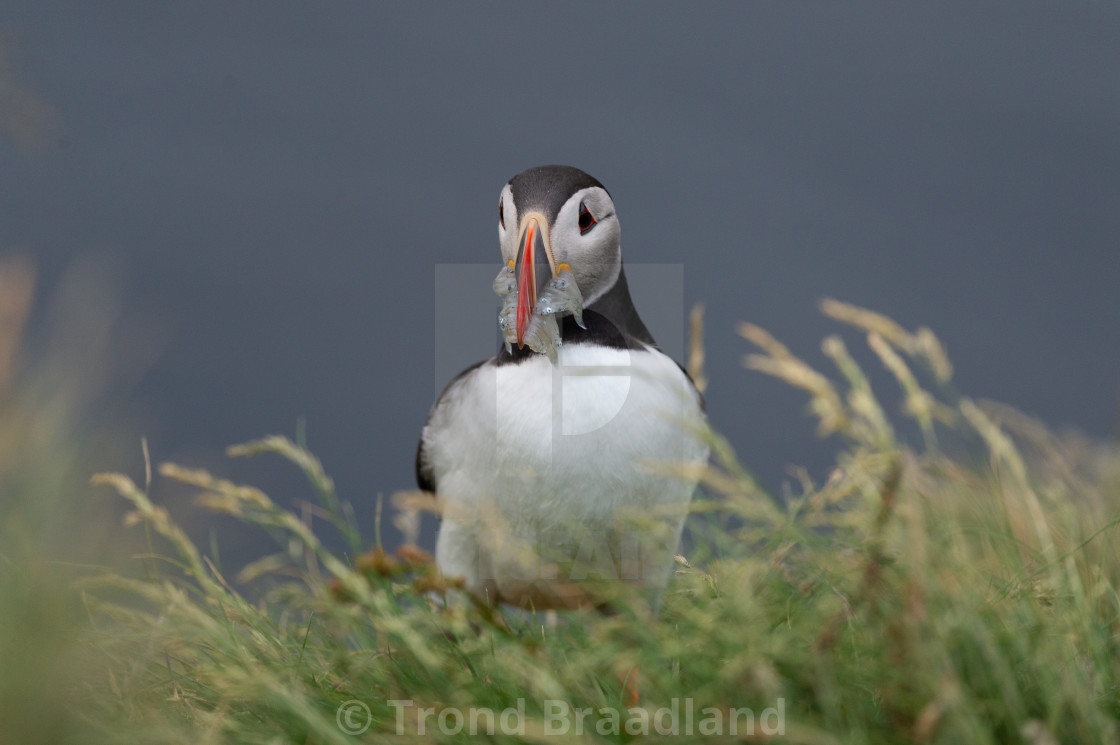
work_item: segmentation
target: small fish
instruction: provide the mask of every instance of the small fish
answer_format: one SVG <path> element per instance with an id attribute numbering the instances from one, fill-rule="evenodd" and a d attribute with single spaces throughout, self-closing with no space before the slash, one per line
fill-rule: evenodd
<path id="1" fill-rule="evenodd" d="M 534 314 L 530 319 L 528 326 L 525 332 L 525 343 L 535 352 L 547 355 L 552 363 L 556 365 L 558 358 L 558 349 L 562 342 L 555 314 L 539 315 Z"/>
<path id="2" fill-rule="evenodd" d="M 586 328 L 582 321 L 582 296 L 567 264 L 562 264 L 559 271 L 548 283 L 535 306 L 524 335 L 524 343 L 533 351 L 547 356 L 554 365 L 558 359 L 558 349 L 562 343 L 556 314 L 571 311 L 580 327 Z M 498 323 L 507 353 L 511 353 L 513 344 L 517 342 L 517 317 L 518 283 L 513 262 L 502 268 L 493 283 L 493 290 L 503 301 L 498 317 Z"/>
<path id="3" fill-rule="evenodd" d="M 516 326 L 517 294 L 518 285 L 512 261 L 507 266 L 502 268 L 493 283 L 494 292 L 503 298 L 503 304 L 498 316 L 498 323 L 507 353 L 512 352 L 512 344 L 517 341 Z"/>
<path id="4" fill-rule="evenodd" d="M 582 328 L 587 329 L 582 319 L 583 303 L 582 295 L 568 265 L 561 264 L 557 273 L 548 283 L 545 289 L 541 294 L 534 308 L 534 314 L 541 316 L 556 315 L 567 312 L 571 312 L 577 324 Z"/>
<path id="5" fill-rule="evenodd" d="M 513 263 L 512 261 L 501 269 L 499 273 L 493 282 L 493 290 L 499 297 L 506 297 L 510 295 L 516 296 L 518 285 Z"/>

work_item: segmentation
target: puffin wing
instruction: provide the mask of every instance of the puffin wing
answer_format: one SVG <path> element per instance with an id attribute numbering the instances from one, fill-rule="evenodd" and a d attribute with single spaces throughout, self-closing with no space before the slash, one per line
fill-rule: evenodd
<path id="1" fill-rule="evenodd" d="M 425 443 L 425 436 L 433 415 L 445 401 L 451 391 L 457 387 L 468 376 L 490 360 L 482 360 L 470 366 L 459 373 L 446 385 L 430 411 L 418 442 L 415 461 L 415 471 L 417 484 L 420 490 L 433 493 L 439 492 Z"/>

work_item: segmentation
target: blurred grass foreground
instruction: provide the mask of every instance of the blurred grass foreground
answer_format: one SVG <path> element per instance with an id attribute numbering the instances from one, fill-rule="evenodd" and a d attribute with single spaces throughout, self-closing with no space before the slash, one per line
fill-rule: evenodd
<path id="1" fill-rule="evenodd" d="M 1120 574 L 1120 458 L 1115 447 L 1053 433 L 1020 413 L 953 394 L 949 361 L 929 330 L 910 333 L 881 315 L 826 300 L 823 312 L 865 337 L 872 366 L 887 369 L 898 386 L 874 392 L 864 368 L 837 335 L 823 342 L 836 374 L 818 373 L 759 327 L 743 324 L 739 333 L 758 349 L 745 364 L 804 390 L 821 433 L 842 439 L 838 460 L 823 484 L 801 475 L 799 491 L 777 498 L 759 488 L 725 441 L 712 434 L 713 464 L 703 472 L 686 545 L 658 618 L 638 603 L 619 602 L 614 615 L 577 611 L 554 617 L 431 602 L 448 588 L 423 550 L 409 544 L 391 553 L 380 549 L 375 530 L 362 532 L 315 457 L 281 436 L 231 449 L 231 456 L 275 454 L 294 462 L 307 476 L 309 501 L 349 543 L 344 554 L 327 549 L 299 511 L 288 510 L 257 489 L 174 464 L 157 465 L 154 473 L 97 475 L 100 494 L 121 496 L 131 511 L 113 533 L 153 546 L 122 568 L 74 567 L 50 532 L 87 492 L 72 479 L 81 437 L 67 433 L 67 398 L 39 396 L 41 381 L 18 373 L 16 349 L 30 299 L 30 269 L 8 260 L 0 275 L 0 742 L 233 743 L 468 742 L 472 733 L 505 742 L 626 741 L 649 735 L 686 743 L 701 736 L 808 743 L 999 743 L 1116 742 L 1120 709 L 1120 656 L 1117 645 Z M 185 483 L 198 491 L 201 508 L 235 516 L 276 536 L 278 550 L 229 577 L 147 495 L 152 477 Z M 397 500 L 406 523 L 420 500 L 406 493 Z M 702 381 L 702 351 L 695 348 L 691 371 Z M 900 395 L 901 418 L 880 402 Z"/>

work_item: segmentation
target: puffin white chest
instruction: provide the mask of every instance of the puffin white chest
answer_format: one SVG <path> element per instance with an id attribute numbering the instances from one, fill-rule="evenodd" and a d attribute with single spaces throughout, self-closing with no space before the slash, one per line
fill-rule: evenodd
<path id="1" fill-rule="evenodd" d="M 533 571 L 525 554 L 548 554 L 551 559 L 576 559 L 590 536 L 624 533 L 623 524 L 637 516 L 653 517 L 662 528 L 655 533 L 663 547 L 638 562 L 657 566 L 654 584 L 661 585 L 695 485 L 658 475 L 649 468 L 650 463 L 704 462 L 708 448 L 695 436 L 704 419 L 695 391 L 679 367 L 656 349 L 626 350 L 587 344 L 563 345 L 556 366 L 540 355 L 506 366 L 487 363 L 465 378 L 434 414 L 426 433 L 445 514 L 436 556 L 444 573 L 465 575 L 469 584 L 492 584 L 501 592 Z M 616 559 L 626 550 L 611 546 Z"/>
<path id="2" fill-rule="evenodd" d="M 634 351 L 578 344 L 562 347 L 558 366 L 539 355 L 518 364 L 480 366 L 446 402 L 442 426 L 429 428 L 436 456 L 432 465 L 441 485 L 441 497 L 454 502 L 478 503 L 492 500 L 509 518 L 518 521 L 607 512 L 619 503 L 643 504 L 663 501 L 665 488 L 654 488 L 666 479 L 649 474 L 649 462 L 691 462 L 706 455 L 706 449 L 689 429 L 703 422 L 696 397 L 683 373 L 669 358 L 655 350 Z"/>

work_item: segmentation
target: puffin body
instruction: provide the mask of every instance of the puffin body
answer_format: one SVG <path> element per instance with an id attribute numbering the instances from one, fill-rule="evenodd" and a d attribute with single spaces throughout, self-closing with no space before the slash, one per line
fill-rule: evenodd
<path id="1" fill-rule="evenodd" d="M 637 587 L 655 607 L 664 589 L 696 482 L 665 475 L 665 464 L 703 464 L 708 456 L 702 399 L 683 369 L 659 350 L 633 307 L 622 266 L 617 218 L 609 194 L 595 179 L 572 167 L 548 166 L 525 171 L 507 183 L 500 196 L 499 233 L 503 257 L 518 279 L 517 327 L 499 354 L 464 371 L 449 384 L 433 407 L 419 442 L 416 466 L 420 488 L 436 493 L 442 516 L 435 558 L 444 575 L 463 577 L 465 589 L 481 599 L 539 609 L 605 605 L 619 583 Z M 539 353 L 525 342 L 536 316 L 553 312 L 544 300 L 537 304 L 538 288 L 566 269 L 582 296 L 582 313 L 565 312 L 557 324 L 559 344 L 552 355 Z"/>

